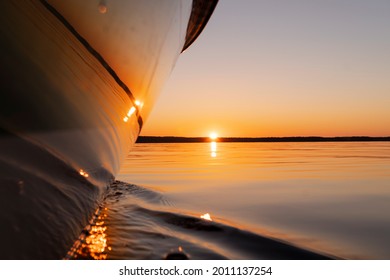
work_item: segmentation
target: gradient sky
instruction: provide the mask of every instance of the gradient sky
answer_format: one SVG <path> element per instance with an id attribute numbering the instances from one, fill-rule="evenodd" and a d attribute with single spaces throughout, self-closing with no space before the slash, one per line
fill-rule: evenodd
<path id="1" fill-rule="evenodd" d="M 390 0 L 251 0 L 220 0 L 216 10 L 201 36 L 180 58 L 143 129 L 141 135 L 206 136 L 213 130 L 221 136 L 253 137 L 272 136 L 342 136 L 357 135 L 390 136 Z"/>

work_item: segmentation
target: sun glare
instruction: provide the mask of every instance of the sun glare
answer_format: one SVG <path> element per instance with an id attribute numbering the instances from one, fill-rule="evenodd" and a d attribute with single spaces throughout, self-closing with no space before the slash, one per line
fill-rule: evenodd
<path id="1" fill-rule="evenodd" d="M 216 132 L 212 132 L 213 133 L 210 133 L 209 137 L 211 138 L 209 139 L 216 140 L 218 138 L 218 134 Z"/>

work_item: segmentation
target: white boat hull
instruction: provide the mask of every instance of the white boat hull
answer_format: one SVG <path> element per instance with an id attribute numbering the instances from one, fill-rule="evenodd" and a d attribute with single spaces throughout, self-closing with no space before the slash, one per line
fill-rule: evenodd
<path id="1" fill-rule="evenodd" d="M 92 215 L 109 183 L 114 177 L 127 153 L 136 140 L 144 121 L 186 42 L 187 26 L 192 10 L 193 1 L 162 1 L 158 0 L 138 1 L 95 1 L 59 0 L 38 1 L 7 1 L 2 4 L 2 14 L 0 18 L 0 73 L 1 77 L 0 154 L 0 220 L 2 224 L 1 240 L 11 240 L 0 252 L 0 258 L 56 258 L 63 257 Z"/>

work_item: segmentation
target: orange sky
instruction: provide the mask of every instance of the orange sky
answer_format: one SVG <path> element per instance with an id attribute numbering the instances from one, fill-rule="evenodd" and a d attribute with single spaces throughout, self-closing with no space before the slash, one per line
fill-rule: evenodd
<path id="1" fill-rule="evenodd" d="M 328 136 L 361 135 L 390 136 L 390 23 L 390 2 L 377 0 L 368 1 L 362 0 L 318 1 L 305 0 L 295 1 L 284 0 L 274 1 L 244 1 L 224 0 L 219 3 L 215 12 L 207 27 L 193 46 L 181 56 L 154 109 L 144 125 L 142 135 L 206 136 L 213 130 L 221 136 L 307 136 L 311 135 Z"/>

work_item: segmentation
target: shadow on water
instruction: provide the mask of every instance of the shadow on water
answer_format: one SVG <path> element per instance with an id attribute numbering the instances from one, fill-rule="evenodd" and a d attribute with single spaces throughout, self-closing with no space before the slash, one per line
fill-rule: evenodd
<path id="1" fill-rule="evenodd" d="M 49 150 L 37 144 L 0 129 L 0 220 L 1 224 L 0 237 L 2 241 L 0 253 L 0 259 L 55 259 L 62 258 L 83 227 L 88 222 L 88 218 L 96 207 L 99 196 L 98 188 L 67 163 Z"/>

